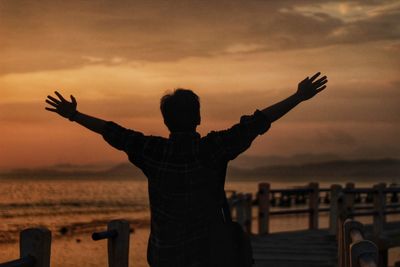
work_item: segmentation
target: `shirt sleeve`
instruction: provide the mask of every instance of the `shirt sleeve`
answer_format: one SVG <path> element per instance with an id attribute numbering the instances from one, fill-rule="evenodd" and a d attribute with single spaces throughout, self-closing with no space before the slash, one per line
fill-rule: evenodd
<path id="1" fill-rule="evenodd" d="M 124 128 L 117 124 L 113 122 L 107 122 L 104 130 L 102 135 L 105 141 L 115 148 L 119 150 L 125 151 L 129 155 L 134 155 L 139 156 L 143 151 L 144 146 L 146 139 L 144 135 L 140 132 Z"/>
<path id="2" fill-rule="evenodd" d="M 271 125 L 269 118 L 265 114 L 258 110 L 256 110 L 253 115 L 246 115 L 241 117 L 240 122 L 234 125 L 230 128 L 222 131 L 212 132 L 210 134 L 213 138 L 215 144 L 217 148 L 216 153 L 217 158 L 222 157 L 222 159 L 227 161 L 235 159 L 237 156 L 249 148 L 253 140 L 259 135 L 263 134 L 268 131 Z"/>

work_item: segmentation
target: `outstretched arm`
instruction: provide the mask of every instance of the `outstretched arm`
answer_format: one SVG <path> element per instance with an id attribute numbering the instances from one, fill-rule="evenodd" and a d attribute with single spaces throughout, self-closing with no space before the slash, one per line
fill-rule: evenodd
<path id="1" fill-rule="evenodd" d="M 283 116 L 292 109 L 300 103 L 306 100 L 310 99 L 320 92 L 326 88 L 326 83 L 328 82 L 327 77 L 328 76 L 324 76 L 316 80 L 320 73 L 320 71 L 310 78 L 308 77 L 306 78 L 298 84 L 298 88 L 296 93 L 282 101 L 275 104 L 262 110 L 262 111 L 270 120 L 270 122 L 274 122 Z"/>
<path id="2" fill-rule="evenodd" d="M 81 113 L 77 109 L 77 102 L 75 98 L 71 95 L 71 102 L 67 101 L 61 94 L 56 91 L 55 94 L 58 98 L 58 99 L 49 95 L 46 100 L 46 104 L 47 103 L 53 107 L 46 107 L 45 109 L 49 111 L 54 112 L 65 118 L 70 119 L 68 120 L 74 121 L 90 130 L 103 135 L 104 128 L 106 124 L 106 121 Z"/>

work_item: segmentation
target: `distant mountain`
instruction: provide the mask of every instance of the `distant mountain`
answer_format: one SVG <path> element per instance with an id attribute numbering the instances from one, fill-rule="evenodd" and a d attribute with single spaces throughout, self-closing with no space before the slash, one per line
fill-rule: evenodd
<path id="1" fill-rule="evenodd" d="M 0 174 L 0 178 L 27 179 L 116 179 L 135 179 L 144 180 L 146 179 L 142 171 L 129 163 L 124 163 L 105 168 L 100 166 L 86 166 L 67 164 L 51 166 L 52 167 L 33 169 L 16 169 L 6 172 Z"/>
<path id="2" fill-rule="evenodd" d="M 350 179 L 365 180 L 375 180 L 383 178 L 400 179 L 400 160 L 387 158 L 388 159 L 364 160 L 339 160 L 315 163 L 310 163 L 291 165 L 279 165 L 267 166 L 250 169 L 246 169 L 234 167 L 229 168 L 228 173 L 228 177 L 235 180 L 239 180 L 244 178 L 261 180 L 265 178 L 271 180 L 277 179 L 282 180 L 289 180 L 301 178 L 305 178 L 308 180 L 329 180 L 333 179 L 338 180 L 346 180 Z"/>
<path id="3" fill-rule="evenodd" d="M 290 156 L 285 157 L 273 155 L 269 156 L 259 156 L 241 155 L 231 162 L 230 161 L 230 165 L 236 168 L 251 169 L 262 167 L 280 165 L 295 165 L 313 163 L 329 162 L 332 161 L 343 160 L 345 159 L 337 155 L 333 154 L 323 153 L 325 154 L 297 154 Z"/>
<path id="4" fill-rule="evenodd" d="M 342 180 L 355 179 L 359 180 L 400 179 L 400 159 L 386 159 L 334 160 L 321 162 L 305 163 L 289 164 L 269 165 L 265 164 L 258 167 L 248 168 L 237 167 L 233 163 L 228 169 L 227 180 L 260 180 L 267 179 L 271 181 L 277 180 L 281 181 L 286 180 Z M 97 169 L 93 167 L 69 165 L 58 165 L 47 168 L 35 169 L 18 169 L 0 174 L 0 178 L 27 179 L 127 179 L 144 180 L 146 179 L 142 171 L 129 163 L 123 163 L 104 169 Z"/>

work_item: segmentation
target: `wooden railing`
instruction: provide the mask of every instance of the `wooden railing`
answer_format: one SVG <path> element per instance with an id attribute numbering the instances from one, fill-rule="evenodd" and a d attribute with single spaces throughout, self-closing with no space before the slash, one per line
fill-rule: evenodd
<path id="1" fill-rule="evenodd" d="M 363 224 L 357 221 L 351 219 L 347 219 L 344 223 L 339 234 L 338 245 L 338 259 L 340 267 L 378 267 L 379 259 L 378 248 L 374 242 L 365 239 L 365 233 Z"/>
<path id="2" fill-rule="evenodd" d="M 20 234 L 20 258 L 15 260 L 0 264 L 0 267 L 50 267 L 50 257 L 51 237 L 51 233 L 48 229 L 44 228 L 30 228 L 23 230 Z"/>
<path id="3" fill-rule="evenodd" d="M 50 267 L 51 237 L 51 231 L 46 228 L 30 228 L 23 230 L 20 234 L 20 258 L 18 259 L 3 263 L 0 263 L 0 267 Z M 114 220 L 109 222 L 107 231 L 103 232 L 93 233 L 92 238 L 95 241 L 103 239 L 108 239 L 108 259 L 109 267 L 128 267 L 129 251 L 129 238 L 130 232 L 129 223 L 124 220 Z"/>
<path id="4" fill-rule="evenodd" d="M 346 254 L 342 247 L 343 236 L 346 219 L 350 218 L 366 216 L 372 216 L 373 220 L 372 229 L 369 239 L 378 244 L 379 266 L 387 266 L 388 262 L 388 249 L 394 247 L 400 246 L 400 228 L 392 230 L 387 228 L 386 217 L 393 214 L 400 214 L 399 195 L 400 191 L 400 187 L 386 187 L 386 184 L 382 183 L 375 185 L 371 188 L 355 188 L 354 183 L 347 183 L 344 188 L 340 185 L 333 185 L 329 188 L 319 188 L 318 183 L 311 183 L 307 186 L 299 188 L 287 189 L 271 189 L 269 183 L 260 183 L 258 192 L 254 202 L 251 194 L 247 194 L 232 192 L 229 202 L 234 215 L 236 213 L 236 219 L 243 227 L 246 232 L 251 233 L 252 217 L 252 204 L 258 206 L 258 234 L 266 235 L 270 232 L 269 226 L 271 217 L 274 216 L 294 214 L 308 214 L 308 229 L 314 230 L 319 228 L 319 214 L 322 212 L 329 212 L 329 233 L 337 237 L 339 248 L 339 259 L 341 263 L 340 267 L 355 266 L 374 266 L 365 264 L 369 263 L 362 258 L 357 265 L 345 265 L 350 263 L 345 261 L 343 255 L 364 254 L 368 252 L 365 248 L 372 244 L 371 241 L 364 240 L 364 233 L 357 234 L 355 228 L 347 234 L 346 240 L 348 248 Z M 293 196 L 302 196 L 301 201 L 294 201 L 303 206 L 303 207 L 295 209 L 284 209 L 292 205 L 293 200 Z M 281 210 L 271 210 L 271 206 L 276 205 L 277 203 L 276 195 L 280 195 L 279 203 L 283 201 L 286 205 L 280 205 Z M 321 200 L 320 193 L 325 192 L 325 204 L 330 204 L 324 207 L 320 207 Z M 349 240 L 360 245 L 354 245 L 353 253 L 350 251 Z M 389 198 L 391 203 L 387 204 Z"/>
<path id="5" fill-rule="evenodd" d="M 388 187 L 384 184 L 380 184 L 376 185 L 372 188 L 355 188 L 353 183 L 347 183 L 345 189 L 340 185 L 333 185 L 329 188 L 319 188 L 318 183 L 311 183 L 307 186 L 290 189 L 271 189 L 269 183 L 260 183 L 258 193 L 254 196 L 248 193 L 239 193 L 232 191 L 228 201 L 237 221 L 242 224 L 245 230 L 251 231 L 251 226 L 253 218 L 252 209 L 253 206 L 258 206 L 258 234 L 267 234 L 270 232 L 269 225 L 271 216 L 287 215 L 294 214 L 308 214 L 308 229 L 319 229 L 319 214 L 322 212 L 329 212 L 329 230 L 332 235 L 336 235 L 338 230 L 338 220 L 341 219 L 342 224 L 347 217 L 362 216 L 373 216 L 374 234 L 379 235 L 383 230 L 384 225 L 386 221 L 386 215 L 393 214 L 400 214 L 400 207 L 398 195 L 400 192 L 400 187 Z M 294 197 L 298 197 L 295 204 L 302 205 L 302 208 L 286 209 L 291 206 Z M 272 210 L 270 206 L 276 206 L 277 199 L 276 195 L 280 195 L 279 204 L 281 210 Z M 391 200 L 392 204 L 387 205 L 386 201 L 388 193 L 392 195 Z M 323 201 L 320 195 L 322 191 L 326 195 Z M 326 203 L 325 207 L 321 207 L 320 202 Z"/>

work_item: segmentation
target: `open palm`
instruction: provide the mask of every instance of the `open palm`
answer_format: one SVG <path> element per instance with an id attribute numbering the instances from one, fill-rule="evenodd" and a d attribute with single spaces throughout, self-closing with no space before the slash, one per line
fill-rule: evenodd
<path id="1" fill-rule="evenodd" d="M 74 114 L 76 113 L 77 109 L 77 102 L 75 98 L 71 95 L 70 98 L 71 98 L 71 102 L 67 101 L 59 92 L 55 91 L 55 93 L 58 98 L 58 99 L 49 95 L 47 96 L 46 103 L 47 103 L 53 107 L 53 108 L 48 107 L 44 108 L 49 111 L 57 113 L 63 117 L 70 119 L 71 119 Z"/>
<path id="2" fill-rule="evenodd" d="M 315 74 L 310 78 L 308 77 L 306 78 L 298 84 L 298 89 L 296 94 L 300 97 L 301 100 L 307 100 L 311 98 L 326 88 L 326 83 L 328 82 L 327 77 L 328 76 L 323 76 L 323 77 L 316 80 L 316 79 L 320 74 L 320 72 L 319 72 Z"/>

